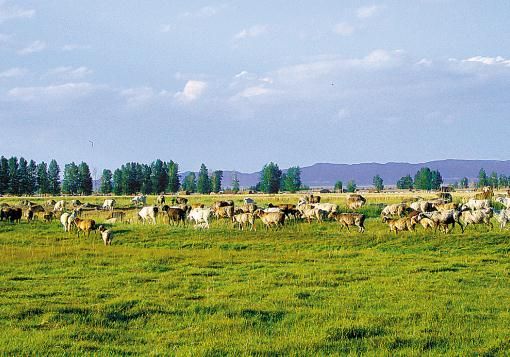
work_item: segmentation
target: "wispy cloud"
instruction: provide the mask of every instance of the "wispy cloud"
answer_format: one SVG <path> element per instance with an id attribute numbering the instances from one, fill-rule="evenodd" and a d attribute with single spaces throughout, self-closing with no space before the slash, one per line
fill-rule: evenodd
<path id="1" fill-rule="evenodd" d="M 25 68 L 14 67 L 6 70 L 2 72 L 0 72 L 0 78 L 11 78 L 20 77 L 26 75 L 28 72 L 29 71 Z"/>
<path id="2" fill-rule="evenodd" d="M 76 67 L 66 66 L 62 66 L 49 70 L 45 76 L 56 77 L 63 79 L 70 80 L 74 80 L 81 79 L 93 73 L 92 70 L 84 66 Z"/>
<path id="3" fill-rule="evenodd" d="M 255 38 L 265 34 L 268 32 L 268 26 L 266 25 L 258 24 L 253 26 L 242 30 L 234 36 L 234 39 L 239 40 L 250 38 Z"/>
<path id="4" fill-rule="evenodd" d="M 341 36 L 349 36 L 353 34 L 355 29 L 352 25 L 351 25 L 347 23 L 344 22 L 336 24 L 333 28 L 333 32 Z"/>
<path id="5" fill-rule="evenodd" d="M 160 27 L 160 32 L 167 33 L 173 31 L 175 27 L 173 24 L 162 24 Z"/>
<path id="6" fill-rule="evenodd" d="M 382 6 L 372 5 L 368 6 L 365 6 L 361 7 L 356 10 L 356 14 L 359 19 L 367 19 L 372 17 L 376 15 L 382 10 Z"/>
<path id="7" fill-rule="evenodd" d="M 28 46 L 18 51 L 18 54 L 22 55 L 26 55 L 34 53 L 43 51 L 47 46 L 45 42 L 44 41 L 36 40 L 28 45 Z"/>
<path id="8" fill-rule="evenodd" d="M 84 50 L 91 49 L 91 47 L 90 45 L 72 44 L 67 44 L 62 47 L 62 51 L 67 51 Z"/>
<path id="9" fill-rule="evenodd" d="M 219 13 L 221 7 L 209 6 L 205 6 L 195 11 L 190 11 L 184 12 L 179 15 L 182 17 L 210 17 L 215 15 Z"/>
<path id="10" fill-rule="evenodd" d="M 75 99 L 89 95 L 100 87 L 86 82 L 79 82 L 77 83 L 71 82 L 66 84 L 45 86 L 23 87 L 15 87 L 7 92 L 9 98 L 13 100 L 28 101 L 62 100 Z"/>
<path id="11" fill-rule="evenodd" d="M 0 0 L 0 24 L 6 21 L 16 19 L 31 18 L 35 15 L 36 11 L 33 9 L 25 9 L 20 7 L 14 6 L 10 6 L 6 1 Z"/>
<path id="12" fill-rule="evenodd" d="M 175 94 L 175 98 L 180 101 L 186 103 L 192 102 L 198 99 L 203 93 L 207 87 L 207 83 L 202 81 L 194 80 L 189 80 L 185 85 L 182 91 Z"/>
<path id="13" fill-rule="evenodd" d="M 475 57 L 468 58 L 462 61 L 464 62 L 468 62 L 481 63 L 487 65 L 501 65 L 510 66 L 510 59 L 507 59 L 501 56 L 492 57 L 480 56 L 473 56 Z"/>

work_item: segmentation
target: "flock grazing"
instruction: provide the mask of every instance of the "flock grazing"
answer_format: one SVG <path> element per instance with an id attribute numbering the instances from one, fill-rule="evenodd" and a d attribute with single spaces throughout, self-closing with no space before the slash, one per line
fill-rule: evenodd
<path id="1" fill-rule="evenodd" d="M 25 200 L 12 207 L 5 203 L 1 203 L 0 220 L 18 224 L 24 217 L 29 221 L 40 219 L 47 223 L 58 217 L 65 232 L 75 231 L 78 236 L 83 235 L 89 237 L 91 232 L 100 235 L 105 245 L 112 245 L 114 230 L 108 228 L 119 222 L 134 223 L 133 219 L 126 219 L 127 208 L 136 210 L 136 220 L 143 224 L 156 224 L 160 221 L 175 226 L 184 226 L 191 222 L 195 228 L 209 229 L 211 220 L 224 220 L 231 223 L 233 228 L 241 230 L 256 230 L 256 220 L 260 220 L 265 229 L 279 229 L 287 224 L 301 221 L 309 223 L 316 221 L 320 223 L 326 221 L 337 222 L 340 228 L 354 228 L 361 233 L 365 232 L 365 215 L 357 211 L 366 204 L 366 199 L 358 194 L 352 194 L 347 197 L 345 204 L 352 212 L 341 212 L 339 204 L 321 201 L 321 196 L 307 195 L 300 198 L 296 204 L 291 203 L 259 206 L 254 199 L 247 197 L 238 206 L 232 201 L 217 201 L 209 206 L 197 203 L 189 204 L 188 199 L 183 197 L 166 198 L 163 194 L 156 197 L 153 205 L 147 205 L 147 196 L 139 195 L 131 199 L 131 208 L 118 207 L 115 199 L 105 199 L 102 205 L 83 203 L 78 200 L 60 201 L 49 200 L 43 204 L 38 204 Z M 496 218 L 502 230 L 510 220 L 510 196 L 502 196 L 494 198 L 491 190 L 486 189 L 472 198 L 461 203 L 451 202 L 451 195 L 440 194 L 438 198 L 427 200 L 418 198 L 399 203 L 386 205 L 381 211 L 380 218 L 388 227 L 390 233 L 398 234 L 404 231 L 414 231 L 419 224 L 426 230 L 449 233 L 458 225 L 462 233 L 468 225 L 484 225 L 489 229 L 493 229 L 492 218 Z M 81 217 L 84 211 L 99 211 L 108 212 L 108 216 L 99 226 L 95 220 Z M 505 208 L 497 211 L 493 208 L 492 202 L 497 202 Z"/>

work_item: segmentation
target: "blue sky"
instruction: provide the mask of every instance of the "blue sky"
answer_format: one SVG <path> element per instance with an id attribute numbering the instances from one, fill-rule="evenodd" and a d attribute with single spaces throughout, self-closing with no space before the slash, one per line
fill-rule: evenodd
<path id="1" fill-rule="evenodd" d="M 98 169 L 116 167 L 127 161 L 149 162 L 157 158 L 177 161 L 183 170 L 197 170 L 203 161 L 210 169 L 257 170 L 271 160 L 283 167 L 321 162 L 347 163 L 402 161 L 416 162 L 447 158 L 484 159 L 508 159 L 510 96 L 510 1 L 431 0 L 401 1 L 217 1 L 20 1 L 0 0 L 0 153 L 48 161 L 53 157 L 61 163 L 85 160 Z"/>

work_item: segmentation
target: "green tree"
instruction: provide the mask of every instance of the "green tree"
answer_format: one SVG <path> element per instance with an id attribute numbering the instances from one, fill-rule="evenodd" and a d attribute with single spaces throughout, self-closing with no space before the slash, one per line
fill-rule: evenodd
<path id="1" fill-rule="evenodd" d="M 178 164 L 172 161 L 171 160 L 168 164 L 168 191 L 172 193 L 176 193 L 179 189 L 180 183 L 178 172 Z"/>
<path id="2" fill-rule="evenodd" d="M 80 177 L 78 167 L 74 162 L 64 165 L 64 175 L 62 183 L 62 192 L 68 194 L 77 194 L 80 189 Z"/>
<path id="3" fill-rule="evenodd" d="M 509 179 L 506 175 L 502 174 L 499 177 L 499 187 L 501 188 L 505 187 L 505 188 L 509 186 Z"/>
<path id="4" fill-rule="evenodd" d="M 265 165 L 262 170 L 261 174 L 260 183 L 260 191 L 267 193 L 278 193 L 280 189 L 280 182 L 282 173 L 277 164 L 271 162 Z"/>
<path id="5" fill-rule="evenodd" d="M 335 182 L 334 189 L 337 192 L 343 192 L 343 182 L 339 180 Z"/>
<path id="6" fill-rule="evenodd" d="M 49 181 L 47 164 L 43 161 L 37 167 L 37 184 L 38 192 L 41 194 L 45 194 L 50 193 L 50 185 Z"/>
<path id="7" fill-rule="evenodd" d="M 15 157 L 11 157 L 8 161 L 8 167 L 9 185 L 8 192 L 13 195 L 19 195 L 20 193 L 20 187 L 19 168 L 18 159 Z"/>
<path id="8" fill-rule="evenodd" d="M 38 168 L 36 163 L 34 160 L 30 160 L 29 164 L 28 165 L 28 193 L 32 195 L 33 194 L 37 191 L 38 186 L 37 185 L 37 180 Z"/>
<path id="9" fill-rule="evenodd" d="M 20 157 L 18 167 L 19 189 L 19 194 L 28 194 L 29 192 L 29 188 L 30 182 L 28 171 L 28 164 L 27 160 L 22 157 Z"/>
<path id="10" fill-rule="evenodd" d="M 124 193 L 123 188 L 123 174 L 122 170 L 118 168 L 114 171 L 113 178 L 113 191 L 115 195 L 120 195 Z"/>
<path id="11" fill-rule="evenodd" d="M 295 166 L 297 167 L 290 167 L 285 174 L 282 175 L 282 185 L 281 185 L 283 190 L 286 191 L 293 193 L 297 191 L 301 188 L 302 184 L 301 179 L 301 171 L 299 166 Z"/>
<path id="12" fill-rule="evenodd" d="M 78 193 L 86 195 L 91 195 L 93 190 L 93 182 L 88 164 L 82 161 L 78 167 Z"/>
<path id="13" fill-rule="evenodd" d="M 196 176 L 194 172 L 190 172 L 184 179 L 182 185 L 182 189 L 189 192 L 193 193 L 196 192 L 197 188 L 196 180 Z"/>
<path id="14" fill-rule="evenodd" d="M 357 188 L 357 186 L 354 180 L 351 180 L 347 182 L 346 191 L 351 193 L 356 192 Z"/>
<path id="15" fill-rule="evenodd" d="M 383 180 L 378 173 L 377 175 L 373 177 L 373 184 L 375 188 L 378 192 L 382 191 L 384 188 Z"/>
<path id="16" fill-rule="evenodd" d="M 48 169 L 49 192 L 53 195 L 59 195 L 61 191 L 60 173 L 60 169 L 58 163 L 53 159 L 50 163 Z"/>
<path id="17" fill-rule="evenodd" d="M 158 159 L 151 164 L 151 170 L 152 192 L 158 194 L 165 191 L 168 185 L 168 167 L 166 163 L 159 159 Z"/>
<path id="18" fill-rule="evenodd" d="M 0 161 L 0 194 L 3 194 L 8 193 L 9 187 L 9 166 L 8 159 L 3 156 L 1 156 Z"/>
<path id="19" fill-rule="evenodd" d="M 396 186 L 399 189 L 412 189 L 414 186 L 413 179 L 410 174 L 406 175 L 407 176 L 402 177 L 397 181 Z"/>
<path id="20" fill-rule="evenodd" d="M 133 193 L 139 191 L 143 194 L 157 193 L 157 187 L 159 184 L 158 176 L 152 173 L 153 167 L 148 165 L 142 164 L 136 164 L 133 170 L 135 174 L 132 177 L 132 187 Z M 159 175 L 162 173 L 160 171 Z M 162 165 L 161 168 L 162 171 Z"/>
<path id="21" fill-rule="evenodd" d="M 484 187 L 489 185 L 489 181 L 486 173 L 484 169 L 482 167 L 479 172 L 478 177 L 477 187 Z"/>
<path id="22" fill-rule="evenodd" d="M 431 171 L 431 180 L 430 185 L 431 189 L 435 190 L 439 190 L 443 182 L 442 176 L 438 170 L 435 170 Z"/>
<path id="23" fill-rule="evenodd" d="M 232 192 L 237 193 L 240 191 L 240 183 L 236 172 L 233 172 L 232 177 Z"/>
<path id="24" fill-rule="evenodd" d="M 497 173 L 493 171 L 490 176 L 488 180 L 489 181 L 489 185 L 494 188 L 498 189 L 499 187 L 499 178 Z"/>
<path id="25" fill-rule="evenodd" d="M 211 176 L 211 191 L 217 193 L 221 191 L 221 188 L 223 176 L 223 171 L 219 170 L 217 170 L 213 172 Z"/>
<path id="26" fill-rule="evenodd" d="M 427 190 L 431 190 L 431 184 L 432 174 L 431 170 L 427 167 L 422 167 L 416 174 L 414 178 L 414 186 L 416 189 Z"/>
<path id="27" fill-rule="evenodd" d="M 111 170 L 108 169 L 104 169 L 101 176 L 100 188 L 100 192 L 104 194 L 108 194 L 112 192 L 113 188 L 112 183 L 112 175 L 113 177 Z"/>
<path id="28" fill-rule="evenodd" d="M 211 184 L 210 180 L 206 166 L 202 163 L 198 176 L 197 183 L 197 192 L 203 194 L 207 194 L 211 192 Z"/>
<path id="29" fill-rule="evenodd" d="M 469 187 L 469 182 L 467 177 L 463 177 L 460 181 L 459 183 L 459 187 L 465 189 Z"/>

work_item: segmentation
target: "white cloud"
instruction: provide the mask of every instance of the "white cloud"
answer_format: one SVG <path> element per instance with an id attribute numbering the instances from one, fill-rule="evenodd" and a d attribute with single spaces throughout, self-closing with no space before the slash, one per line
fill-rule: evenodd
<path id="1" fill-rule="evenodd" d="M 55 76 L 63 79 L 74 80 L 81 79 L 93 73 L 92 70 L 84 66 L 76 67 L 76 68 L 69 66 L 62 66 L 50 70 L 45 76 Z"/>
<path id="2" fill-rule="evenodd" d="M 6 21 L 14 19 L 31 18 L 35 15 L 35 9 L 24 9 L 19 7 L 6 5 L 6 1 L 0 1 L 0 24 Z"/>
<path id="3" fill-rule="evenodd" d="M 239 40 L 245 39 L 248 38 L 255 38 L 265 34 L 268 32 L 268 26 L 266 25 L 261 25 L 259 24 L 242 30 L 234 36 L 234 39 Z"/>
<path id="4" fill-rule="evenodd" d="M 45 42 L 44 41 L 36 40 L 30 44 L 26 47 L 18 51 L 18 54 L 22 55 L 26 55 L 42 51 L 47 47 Z"/>
<path id="5" fill-rule="evenodd" d="M 160 27 L 160 32 L 166 33 L 170 32 L 174 30 L 174 25 L 170 24 L 162 24 Z"/>
<path id="6" fill-rule="evenodd" d="M 194 80 L 189 80 L 185 85 L 183 91 L 175 94 L 175 98 L 182 102 L 191 102 L 197 100 L 203 93 L 207 87 L 207 83 L 202 81 Z"/>
<path id="7" fill-rule="evenodd" d="M 205 6 L 193 12 L 184 12 L 179 15 L 182 17 L 210 17 L 216 15 L 220 11 L 220 7 L 206 6 Z"/>
<path id="8" fill-rule="evenodd" d="M 501 65 L 510 66 L 510 60 L 500 56 L 494 57 L 476 56 L 463 60 L 463 62 L 474 62 L 481 63 L 487 65 Z"/>
<path id="9" fill-rule="evenodd" d="M 255 86 L 253 87 L 249 87 L 245 89 L 236 96 L 247 98 L 264 95 L 268 94 L 272 92 L 272 90 L 259 86 Z"/>
<path id="10" fill-rule="evenodd" d="M 68 51 L 81 50 L 91 49 L 91 46 L 89 45 L 71 44 L 67 44 L 62 47 L 63 52 L 64 51 Z"/>
<path id="11" fill-rule="evenodd" d="M 334 26 L 333 31 L 337 34 L 343 36 L 349 36 L 349 35 L 353 34 L 354 30 L 355 30 L 353 26 L 347 23 L 343 22 L 341 23 L 339 23 Z"/>
<path id="12" fill-rule="evenodd" d="M 29 71 L 25 68 L 13 67 L 15 68 L 11 68 L 2 72 L 0 72 L 0 78 L 9 78 L 20 77 L 26 75 L 28 72 Z"/>
<path id="13" fill-rule="evenodd" d="M 361 7 L 356 10 L 356 14 L 359 19 L 367 19 L 372 17 L 376 15 L 382 8 L 381 6 L 373 5 L 369 6 L 365 6 Z"/>
<path id="14" fill-rule="evenodd" d="M 426 58 L 422 58 L 422 59 L 415 63 L 418 65 L 429 67 L 432 65 L 432 61 L 431 60 Z"/>
<path id="15" fill-rule="evenodd" d="M 15 100 L 28 101 L 61 100 L 74 99 L 86 96 L 94 92 L 95 90 L 101 88 L 90 83 L 84 82 L 75 83 L 71 82 L 66 84 L 34 87 L 17 87 L 12 89 L 7 92 L 8 98 Z"/>
<path id="16" fill-rule="evenodd" d="M 121 96 L 125 97 L 129 105 L 141 105 L 146 103 L 152 99 L 155 95 L 154 90 L 150 87 L 140 87 L 136 88 L 131 88 L 120 91 Z"/>

